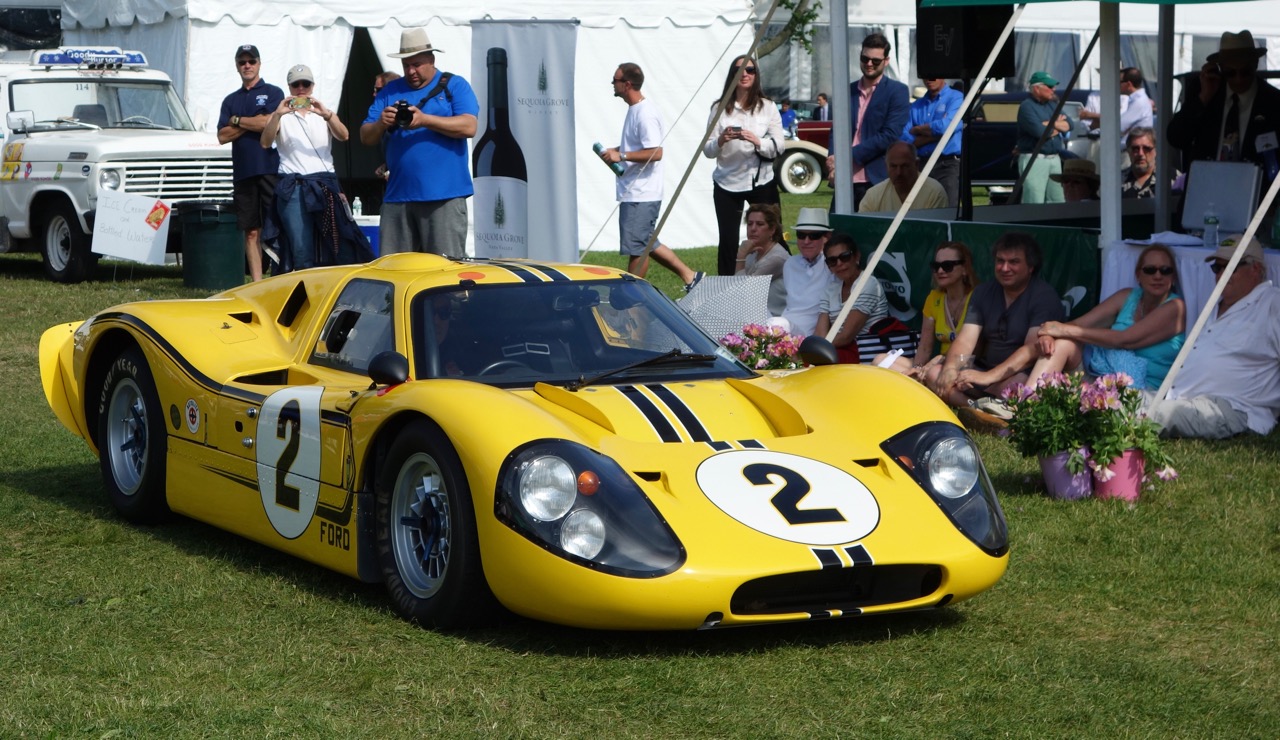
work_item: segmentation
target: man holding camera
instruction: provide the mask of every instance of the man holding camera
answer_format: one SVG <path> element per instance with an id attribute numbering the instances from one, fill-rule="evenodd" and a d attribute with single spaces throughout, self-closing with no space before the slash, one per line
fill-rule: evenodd
<path id="1" fill-rule="evenodd" d="M 385 142 L 389 178 L 380 214 L 380 253 L 423 251 L 451 257 L 464 257 L 467 228 L 467 198 L 474 193 L 468 165 L 467 140 L 477 132 L 478 101 L 466 79 L 436 70 L 434 49 L 424 29 L 407 29 L 401 34 L 400 51 L 388 56 L 401 59 L 404 76 L 386 84 L 376 95 L 360 131 L 361 142 L 372 147 Z"/>
<path id="2" fill-rule="evenodd" d="M 223 100 L 218 124 L 217 137 L 220 144 L 232 143 L 233 195 L 238 227 L 244 234 L 247 263 L 252 281 L 260 280 L 263 275 L 260 236 L 266 213 L 272 208 L 276 180 L 279 169 L 279 157 L 276 149 L 264 149 L 260 143 L 260 135 L 270 118 L 285 96 L 280 88 L 266 83 L 260 78 L 261 58 L 256 45 L 238 46 L 235 57 L 236 67 L 243 85 Z"/>

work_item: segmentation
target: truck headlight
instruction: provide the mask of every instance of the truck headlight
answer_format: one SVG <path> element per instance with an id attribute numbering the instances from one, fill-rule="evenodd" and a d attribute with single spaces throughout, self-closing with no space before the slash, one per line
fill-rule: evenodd
<path id="1" fill-rule="evenodd" d="M 121 189 L 123 179 L 120 171 L 113 169 L 103 169 L 99 171 L 98 185 L 101 189 L 117 191 Z"/>

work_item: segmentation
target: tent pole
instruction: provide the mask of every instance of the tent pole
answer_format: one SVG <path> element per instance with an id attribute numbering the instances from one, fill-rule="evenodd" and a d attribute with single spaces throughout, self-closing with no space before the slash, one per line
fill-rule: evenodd
<path id="1" fill-rule="evenodd" d="M 1099 243 L 1106 246 L 1121 237 L 1120 156 L 1124 142 L 1120 142 L 1120 118 L 1117 104 L 1120 100 L 1119 83 L 1119 72 L 1121 65 L 1119 42 L 1119 4 L 1102 2 L 1099 6 L 1101 45 L 1101 138 L 1099 169 L 1101 182 L 1100 203 L 1101 238 Z"/>
<path id="2" fill-rule="evenodd" d="M 830 28 L 832 52 L 833 81 L 830 104 L 830 114 L 832 125 L 827 150 L 834 155 L 835 162 L 833 212 L 843 214 L 853 214 L 852 173 L 852 157 L 851 150 L 852 132 L 850 89 L 848 26 L 848 0 L 832 0 L 830 11 Z"/>
<path id="3" fill-rule="evenodd" d="M 933 169 L 947 143 L 960 123 L 962 116 L 953 116 L 941 138 L 875 251 L 869 258 L 867 264 L 855 282 L 846 301 L 826 337 L 827 341 L 833 341 L 877 265 L 924 184 L 925 179 Z M 1011 34 L 1025 6 L 1021 4 L 1016 6 L 1010 18 L 978 74 L 978 80 L 986 80 L 997 56 Z M 961 110 L 968 110 L 982 85 L 970 86 L 966 94 Z"/>
<path id="4" fill-rule="evenodd" d="M 1157 78 L 1159 85 L 1157 108 L 1160 120 L 1166 121 L 1173 116 L 1173 70 L 1175 9 L 1173 5 L 1161 5 L 1159 9 L 1158 44 L 1158 67 Z M 1157 134 L 1155 142 L 1157 163 L 1164 162 L 1161 170 L 1157 172 L 1155 200 L 1156 207 L 1153 233 L 1164 233 L 1171 228 L 1172 219 L 1171 196 L 1171 176 L 1175 170 L 1173 149 L 1168 145 L 1164 136 Z"/>

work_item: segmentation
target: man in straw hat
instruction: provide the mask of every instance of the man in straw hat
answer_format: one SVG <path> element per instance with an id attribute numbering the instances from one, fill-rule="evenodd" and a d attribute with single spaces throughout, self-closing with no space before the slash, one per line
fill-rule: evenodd
<path id="1" fill-rule="evenodd" d="M 1277 132 L 1280 128 L 1280 92 L 1257 76 L 1259 60 L 1266 52 L 1265 48 L 1257 47 L 1250 32 L 1246 30 L 1237 33 L 1226 32 L 1221 35 L 1219 52 L 1209 55 L 1199 73 L 1199 94 L 1185 93 L 1181 109 L 1172 117 L 1167 130 L 1168 142 L 1184 151 L 1185 160 L 1206 159 L 1229 161 L 1249 161 L 1265 166 L 1261 153 L 1277 147 Z"/>
<path id="2" fill-rule="evenodd" d="M 1100 180 L 1095 164 L 1091 160 L 1077 158 L 1066 160 L 1062 166 L 1062 172 L 1049 175 L 1051 180 L 1061 184 L 1066 202 L 1075 202 L 1098 199 Z"/>
<path id="3" fill-rule="evenodd" d="M 1246 247 L 1218 302 L 1174 381 L 1166 400 L 1154 401 L 1148 410 L 1151 418 L 1162 426 L 1162 436 L 1222 439 L 1249 431 L 1264 435 L 1273 430 L 1280 407 L 1280 290 L 1268 279 L 1263 250 L 1255 238 Z M 1218 281 L 1244 235 L 1230 235 L 1206 262 Z"/>
<path id="4" fill-rule="evenodd" d="M 798 252 L 787 259 L 783 266 L 783 280 L 786 291 L 786 307 L 782 317 L 789 322 L 791 333 L 807 336 L 814 333 L 820 311 L 820 304 L 829 284 L 837 280 L 824 262 L 824 247 L 831 232 L 827 210 L 820 208 L 801 208 L 794 229 Z"/>
<path id="5" fill-rule="evenodd" d="M 360 131 L 361 142 L 372 147 L 384 142 L 389 176 L 380 218 L 380 253 L 422 251 L 453 257 L 464 257 L 467 228 L 467 198 L 474 194 L 469 170 L 467 140 L 477 133 L 478 102 L 468 81 L 458 76 L 436 70 L 435 53 L 443 51 L 433 47 L 424 28 L 412 28 L 402 32 L 399 52 L 387 55 L 401 60 L 404 76 L 386 84 L 376 95 Z"/>

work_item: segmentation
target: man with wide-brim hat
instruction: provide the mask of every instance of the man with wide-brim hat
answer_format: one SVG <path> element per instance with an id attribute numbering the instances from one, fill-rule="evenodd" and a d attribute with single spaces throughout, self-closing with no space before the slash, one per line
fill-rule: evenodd
<path id="1" fill-rule="evenodd" d="M 359 132 L 364 145 L 385 144 L 388 181 L 381 211 L 379 241 L 381 253 L 417 251 L 460 257 L 465 255 L 468 215 L 466 199 L 474 193 L 469 169 L 467 140 L 476 134 L 478 122 L 478 101 L 469 83 L 462 77 L 436 69 L 435 54 L 443 51 L 432 46 L 425 29 L 413 27 L 402 32 L 398 51 L 387 55 L 400 60 L 404 76 L 390 82 L 378 91 Z"/>
<path id="2" fill-rule="evenodd" d="M 1238 33 L 1227 32 L 1222 34 L 1218 51 L 1209 55 L 1200 72 L 1198 94 L 1187 92 L 1181 109 L 1172 117 L 1167 132 L 1170 143 L 1184 151 L 1184 164 L 1196 159 L 1209 159 L 1227 161 L 1251 161 L 1265 168 L 1266 162 L 1262 153 L 1275 148 L 1280 127 L 1280 91 L 1268 84 L 1257 75 L 1259 61 L 1266 53 L 1266 48 L 1257 46 L 1251 33 L 1244 30 Z"/>
<path id="3" fill-rule="evenodd" d="M 1096 166 L 1091 160 L 1080 158 L 1073 158 L 1065 161 L 1062 166 L 1062 173 L 1050 174 L 1050 179 L 1061 184 L 1066 202 L 1076 202 L 1097 199 L 1100 185 L 1100 178 L 1097 172 Z"/>
<path id="4" fill-rule="evenodd" d="M 791 333 L 807 336 L 813 333 L 820 313 L 820 304 L 829 284 L 837 279 L 828 269 L 823 258 L 826 241 L 832 231 L 827 210 L 820 208 L 801 208 L 793 232 L 798 252 L 787 259 L 783 266 L 783 281 L 786 292 L 786 307 L 782 317 L 789 322 Z"/>

